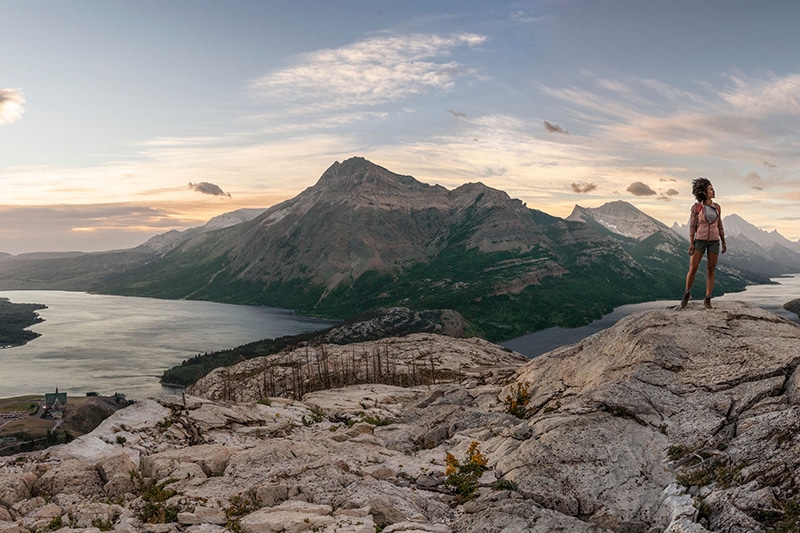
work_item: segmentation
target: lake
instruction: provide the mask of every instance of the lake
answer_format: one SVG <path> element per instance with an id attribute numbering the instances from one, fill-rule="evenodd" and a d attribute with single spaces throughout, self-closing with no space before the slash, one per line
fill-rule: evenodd
<path id="1" fill-rule="evenodd" d="M 529 357 L 534 357 L 565 345 L 574 343 L 611 326 L 623 317 L 636 312 L 659 308 L 665 308 L 679 305 L 679 299 L 673 300 L 653 301 L 616 307 L 613 312 L 585 326 L 573 328 L 554 327 L 504 342 L 500 344 Z M 789 319 L 800 323 L 798 316 L 784 309 L 783 304 L 791 300 L 800 298 L 800 274 L 795 274 L 782 278 L 771 279 L 775 284 L 749 286 L 744 292 L 730 293 L 714 299 L 712 301 L 740 300 L 756 305 Z M 702 304 L 703 287 L 694 287 L 692 305 Z"/>
<path id="2" fill-rule="evenodd" d="M 0 291 L 0 295 L 15 303 L 41 303 L 49 307 L 38 312 L 44 321 L 29 328 L 42 335 L 23 346 L 0 349 L 0 398 L 58 391 L 83 396 L 88 390 L 108 395 L 120 392 L 132 400 L 174 391 L 160 385 L 158 381 L 163 371 L 196 354 L 226 349 L 258 340 L 316 330 L 331 326 L 333 322 L 297 316 L 288 310 L 256 306 L 231 305 L 209 302 L 112 296 L 60 291 Z"/>
<path id="3" fill-rule="evenodd" d="M 175 391 L 160 385 L 158 380 L 164 370 L 196 354 L 220 350 L 259 340 L 321 329 L 334 323 L 295 315 L 289 310 L 264 307 L 222 304 L 209 302 L 111 296 L 59 291 L 0 291 L 0 295 L 16 303 L 40 303 L 49 306 L 38 313 L 46 320 L 29 328 L 43 335 L 21 347 L 0 349 L 0 398 L 53 391 L 58 386 L 59 391 L 82 396 L 89 390 L 104 394 L 122 393 L 133 400 Z M 580 340 L 612 325 L 621 318 L 634 312 L 678 305 L 678 300 L 625 305 L 586 326 L 575 328 L 551 328 L 502 343 L 507 347 L 531 357 Z M 781 308 L 784 302 L 800 297 L 800 274 L 775 280 L 780 284 L 750 286 L 744 292 L 728 294 L 714 300 L 741 300 L 749 302 L 796 321 L 798 316 Z"/>

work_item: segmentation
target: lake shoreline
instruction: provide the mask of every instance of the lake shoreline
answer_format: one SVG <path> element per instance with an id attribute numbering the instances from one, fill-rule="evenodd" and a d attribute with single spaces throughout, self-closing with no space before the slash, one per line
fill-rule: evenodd
<path id="1" fill-rule="evenodd" d="M 0 297 L 0 349 L 12 348 L 25 345 L 41 335 L 28 329 L 44 320 L 37 311 L 47 309 L 47 305 L 36 303 L 15 303 L 8 298 Z"/>
<path id="2" fill-rule="evenodd" d="M 71 395 L 82 395 L 89 390 L 109 395 L 119 392 L 133 399 L 162 396 L 174 393 L 176 389 L 164 387 L 158 382 L 165 370 L 198 354 L 226 349 L 264 339 L 307 332 L 328 327 L 330 322 L 296 315 L 289 310 L 259 306 L 245 306 L 190 300 L 168 300 L 93 294 L 75 291 L 0 291 L 0 296 L 15 302 L 44 302 L 48 308 L 41 310 L 42 321 L 30 328 L 40 337 L 23 345 L 0 350 L 0 366 L 3 370 L 3 378 L 0 382 L 0 398 L 52 391 L 56 388 Z"/>
<path id="3" fill-rule="evenodd" d="M 38 338 L 27 344 L 0 350 L 0 365 L 11 378 L 0 384 L 0 397 L 11 397 L 60 388 L 74 395 L 97 389 L 104 393 L 121 392 L 134 399 L 179 393 L 181 389 L 159 382 L 166 370 L 198 354 L 230 349 L 252 342 L 321 329 L 333 323 L 295 314 L 289 310 L 198 301 L 165 300 L 59 291 L 0 291 L 0 298 L 10 296 L 12 300 L 31 299 L 49 301 L 43 312 L 44 321 L 34 325 Z M 523 354 L 530 358 L 579 341 L 610 326 L 623 317 L 636 312 L 679 305 L 677 300 L 658 300 L 621 306 L 590 324 L 576 328 L 550 328 L 496 344 Z M 772 279 L 773 283 L 749 286 L 745 291 L 727 294 L 715 299 L 748 301 L 797 322 L 799 317 L 781 308 L 784 302 L 800 297 L 800 274 Z M 164 317 L 170 317 L 166 326 Z"/>
<path id="4" fill-rule="evenodd" d="M 500 345 L 532 358 L 561 347 L 578 342 L 591 335 L 612 326 L 620 319 L 633 313 L 653 309 L 675 307 L 679 306 L 679 300 L 655 300 L 636 304 L 627 304 L 616 308 L 610 313 L 586 325 L 573 328 L 565 328 L 559 327 L 549 328 L 520 337 L 499 343 Z M 739 300 L 751 303 L 800 324 L 800 315 L 788 316 L 791 312 L 782 307 L 784 303 L 800 296 L 800 273 L 773 278 L 767 284 L 750 285 L 743 291 L 726 293 L 712 299 L 724 301 Z M 782 288 L 786 288 L 788 294 L 776 304 L 775 294 L 770 294 Z M 761 296 L 762 292 L 769 296 Z"/>

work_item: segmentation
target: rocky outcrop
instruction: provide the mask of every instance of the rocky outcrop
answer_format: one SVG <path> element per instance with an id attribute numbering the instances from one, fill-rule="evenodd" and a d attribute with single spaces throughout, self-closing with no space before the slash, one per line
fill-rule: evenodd
<path id="1" fill-rule="evenodd" d="M 377 340 L 389 337 L 402 336 L 412 333 L 433 333 L 445 335 L 452 337 L 463 337 L 466 325 L 464 318 L 456 311 L 444 309 L 416 311 L 403 307 L 393 307 L 377 309 L 368 314 L 359 316 L 351 320 L 324 332 L 312 339 L 316 343 L 348 344 L 359 342 Z"/>
<path id="2" fill-rule="evenodd" d="M 379 341 L 354 343 L 345 345 L 329 344 L 310 345 L 271 355 L 252 359 L 230 367 L 217 368 L 188 388 L 189 393 L 215 400 L 258 401 L 269 396 L 301 397 L 308 392 L 360 383 L 380 383 L 398 385 L 432 385 L 443 381 L 448 382 L 489 371 L 509 374 L 526 359 L 521 355 L 478 338 L 455 339 L 440 335 L 424 333 L 417 333 L 401 337 L 390 337 Z"/>
<path id="3" fill-rule="evenodd" d="M 300 347 L 318 346 L 325 344 L 351 344 L 409 335 L 415 333 L 433 333 L 455 337 L 463 337 L 466 325 L 465 320 L 458 312 L 446 309 L 428 310 L 414 310 L 404 307 L 390 307 L 377 309 L 350 319 L 335 326 L 319 331 L 259 341 L 230 349 L 196 356 L 166 371 L 161 378 L 161 383 L 184 386 L 190 386 L 216 368 L 228 366 L 242 360 L 290 352 Z M 273 357 L 275 361 L 286 359 L 283 357 Z"/>
<path id="4" fill-rule="evenodd" d="M 798 315 L 800 318 L 800 299 L 795 299 L 784 303 L 783 308 Z"/>
<path id="5" fill-rule="evenodd" d="M 301 400 L 273 397 L 254 403 L 226 402 L 190 395 L 141 401 L 114 414 L 93 432 L 63 446 L 0 460 L 0 531 L 94 531 L 203 532 L 232 531 L 423 532 L 575 531 L 580 532 L 749 532 L 796 529 L 800 463 L 800 326 L 767 312 L 739 302 L 720 302 L 715 310 L 668 308 L 629 316 L 608 330 L 528 362 L 485 343 L 423 335 L 384 341 L 390 364 L 400 365 L 413 343 L 421 353 L 439 343 L 440 368 L 450 370 L 433 384 L 405 388 L 387 384 L 361 384 L 306 393 Z M 232 367 L 232 374 L 247 378 L 246 366 Z M 470 478 L 463 466 L 475 467 L 483 476 Z"/>

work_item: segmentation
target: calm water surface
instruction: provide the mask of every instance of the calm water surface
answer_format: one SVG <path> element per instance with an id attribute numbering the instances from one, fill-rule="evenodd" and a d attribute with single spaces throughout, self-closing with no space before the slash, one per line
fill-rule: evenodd
<path id="1" fill-rule="evenodd" d="M 616 307 L 613 312 L 585 326 L 574 328 L 566 328 L 554 327 L 501 343 L 504 346 L 530 357 L 534 357 L 565 345 L 575 343 L 591 335 L 609 327 L 625 316 L 637 312 L 651 309 L 672 307 L 679 305 L 679 300 L 647 302 Z M 794 274 L 784 278 L 773 278 L 775 284 L 750 286 L 743 292 L 727 294 L 713 300 L 720 301 L 738 300 L 753 304 L 794 321 L 800 322 L 799 316 L 782 308 L 783 304 L 791 300 L 800 298 L 800 274 Z M 695 287 L 693 305 L 702 305 L 702 299 L 698 302 L 697 297 L 702 297 L 703 287 Z"/>
<path id="2" fill-rule="evenodd" d="M 0 350 L 0 398 L 49 392 L 58 387 L 59 391 L 83 396 L 87 390 L 109 395 L 119 391 L 133 400 L 171 392 L 157 382 L 164 370 L 196 354 L 230 348 L 253 341 L 321 329 L 333 323 L 299 316 L 287 310 L 264 307 L 222 304 L 209 302 L 112 296 L 60 291 L 0 291 L 0 295 L 16 303 L 41 303 L 49 307 L 38 312 L 45 321 L 29 328 L 42 335 L 25 345 Z"/>
<path id="3" fill-rule="evenodd" d="M 206 302 L 110 296 L 58 291 L 0 291 L 0 295 L 16 303 L 42 303 L 49 307 L 38 312 L 45 321 L 30 328 L 43 335 L 23 346 L 0 350 L 0 398 L 29 394 L 41 394 L 55 389 L 82 396 L 88 391 L 110 394 L 121 392 L 133 399 L 173 392 L 157 383 L 164 370 L 196 354 L 229 348 L 257 340 L 321 329 L 333 323 L 298 316 L 287 310 Z M 634 312 L 679 305 L 676 300 L 648 302 L 623 306 L 589 325 L 577 328 L 552 328 L 501 343 L 505 346 L 531 357 L 580 340 L 612 325 L 621 318 Z M 789 277 L 774 279 L 777 284 L 750 286 L 743 292 L 724 295 L 716 300 L 743 300 L 798 322 L 798 316 L 783 309 L 783 303 L 800 297 L 800 273 Z"/>

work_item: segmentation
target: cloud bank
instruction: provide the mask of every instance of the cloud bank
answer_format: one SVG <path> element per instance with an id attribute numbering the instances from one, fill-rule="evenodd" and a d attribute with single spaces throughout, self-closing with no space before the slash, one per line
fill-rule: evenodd
<path id="1" fill-rule="evenodd" d="M 15 122 L 21 118 L 24 112 L 23 105 L 26 101 L 21 91 L 9 88 L 0 88 L 0 124 L 9 124 Z"/>

